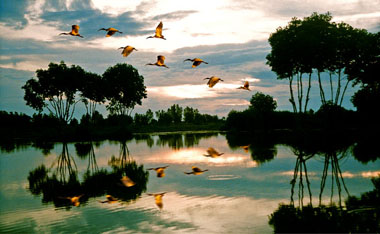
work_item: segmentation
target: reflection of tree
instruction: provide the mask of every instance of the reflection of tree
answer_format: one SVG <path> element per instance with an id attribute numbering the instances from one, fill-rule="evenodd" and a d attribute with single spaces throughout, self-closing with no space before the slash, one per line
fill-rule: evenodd
<path id="1" fill-rule="evenodd" d="M 370 135 L 364 135 L 366 136 L 360 138 L 353 147 L 352 152 L 355 158 L 359 161 L 363 163 L 367 163 L 370 161 L 374 161 L 380 158 L 380 152 L 378 149 L 380 142 L 378 137 L 373 137 Z"/>
<path id="2" fill-rule="evenodd" d="M 85 143 L 76 143 L 75 146 L 76 152 L 79 158 L 88 158 L 88 164 L 87 171 L 89 171 L 93 173 L 99 170 L 97 165 L 95 153 L 94 148 L 94 143 L 92 142 L 89 142 Z"/>
<path id="3" fill-rule="evenodd" d="M 310 202 L 311 205 L 312 203 L 312 195 L 310 187 L 310 182 L 307 173 L 306 161 L 313 157 L 314 155 L 313 153 L 309 153 L 302 149 L 298 148 L 292 148 L 293 153 L 297 156 L 296 163 L 294 170 L 294 173 L 293 178 L 291 181 L 291 205 L 294 205 L 294 201 L 293 197 L 294 193 L 294 188 L 297 180 L 298 174 L 299 176 L 299 187 L 298 194 L 299 202 L 299 206 L 303 206 L 304 191 L 303 176 L 304 176 L 306 181 L 309 194 Z"/>
<path id="4" fill-rule="evenodd" d="M 205 139 L 210 138 L 214 136 L 218 136 L 218 133 L 216 132 L 211 132 L 209 133 L 188 133 L 184 134 L 184 142 L 186 147 L 192 147 L 199 144 L 199 142 L 201 139 Z"/>
<path id="5" fill-rule="evenodd" d="M 42 202 L 53 202 L 56 207 L 64 206 L 68 208 L 72 207 L 73 205 L 77 206 L 85 202 L 91 197 L 95 197 L 102 196 L 107 194 L 117 198 L 123 201 L 129 201 L 137 199 L 146 189 L 149 173 L 144 169 L 143 165 L 138 165 L 129 154 L 128 148 L 125 141 L 120 143 L 120 153 L 118 159 L 114 156 L 110 159 L 109 164 L 111 165 L 112 171 L 104 169 L 91 170 L 87 170 L 84 176 L 83 182 L 79 182 L 76 169 L 75 163 L 69 153 L 67 144 L 62 144 L 62 152 L 58 157 L 55 163 L 53 164 L 56 168 L 47 169 L 44 164 L 29 172 L 28 180 L 30 192 L 35 195 L 43 195 Z M 93 152 L 93 144 L 89 145 L 83 144 L 76 146 L 77 154 L 83 156 Z M 124 176 L 129 177 L 136 185 L 129 187 L 124 186 L 120 179 Z M 78 197 L 79 203 L 73 203 L 71 197 Z"/>
<path id="6" fill-rule="evenodd" d="M 292 233 L 299 232 L 307 233 L 324 232 L 334 233 L 351 232 L 355 233 L 360 232 L 378 233 L 380 229 L 380 177 L 377 178 L 373 178 L 372 181 L 375 187 L 373 191 L 367 192 L 358 197 L 350 196 L 346 201 L 346 209 L 333 205 L 327 206 L 321 205 L 317 207 L 312 207 L 311 205 L 302 207 L 296 207 L 292 204 L 288 205 L 284 204 L 280 204 L 278 209 L 271 214 L 269 218 L 269 224 L 273 226 L 275 233 L 282 232 Z"/>
<path id="7" fill-rule="evenodd" d="M 138 143 L 142 141 L 145 141 L 148 147 L 150 148 L 154 145 L 154 141 L 152 137 L 152 135 L 148 134 L 137 134 L 133 136 L 137 143 Z"/>
<path id="8" fill-rule="evenodd" d="M 159 135 L 159 137 L 157 141 L 156 140 L 156 145 L 160 146 L 164 146 L 167 145 L 173 149 L 178 150 L 182 148 L 184 146 L 182 134 L 166 134 L 162 135 Z"/>

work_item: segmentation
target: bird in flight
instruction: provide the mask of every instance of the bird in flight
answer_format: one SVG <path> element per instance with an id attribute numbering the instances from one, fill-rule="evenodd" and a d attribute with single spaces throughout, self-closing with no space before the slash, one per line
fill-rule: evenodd
<path id="1" fill-rule="evenodd" d="M 244 86 L 240 86 L 240 87 L 236 89 L 242 89 L 250 91 L 249 86 L 249 82 L 247 81 L 245 81 Z"/>
<path id="2" fill-rule="evenodd" d="M 165 176 L 165 172 L 164 170 L 168 167 L 170 166 L 163 166 L 165 167 L 150 168 L 146 169 L 148 170 L 152 170 L 156 171 L 157 175 L 157 177 L 161 177 L 160 178 Z"/>
<path id="3" fill-rule="evenodd" d="M 162 21 L 161 21 L 156 28 L 155 34 L 154 36 L 150 36 L 145 39 L 152 38 L 158 38 L 166 40 L 162 34 L 162 31 L 163 25 Z"/>
<path id="4" fill-rule="evenodd" d="M 199 175 L 203 173 L 204 172 L 208 171 L 208 169 L 202 170 L 200 168 L 193 166 L 192 168 L 192 172 L 184 172 L 184 173 L 189 175 L 191 174 L 195 175 Z"/>
<path id="5" fill-rule="evenodd" d="M 208 84 L 209 88 L 212 88 L 217 83 L 220 81 L 225 81 L 217 77 L 213 76 L 209 78 L 204 78 L 204 80 L 208 79 L 207 86 Z"/>
<path id="6" fill-rule="evenodd" d="M 194 68 L 201 64 L 202 62 L 206 64 L 208 64 L 208 63 L 199 58 L 196 58 L 192 59 L 186 59 L 182 62 L 189 61 L 193 62 L 192 68 Z"/>
<path id="7" fill-rule="evenodd" d="M 107 31 L 106 37 L 109 37 L 113 35 L 117 32 L 121 34 L 122 32 L 114 28 L 102 28 L 97 31 L 101 31 L 102 30 Z"/>
<path id="8" fill-rule="evenodd" d="M 127 176 L 123 176 L 120 180 L 125 187 L 131 187 L 135 185 L 136 183 L 133 181 Z"/>
<path id="9" fill-rule="evenodd" d="M 58 35 L 66 35 L 77 36 L 82 38 L 84 37 L 79 34 L 79 28 L 81 28 L 77 25 L 72 25 L 72 29 L 71 32 L 67 33 L 61 33 Z"/>
<path id="10" fill-rule="evenodd" d="M 127 57 L 131 52 L 132 54 L 133 50 L 139 51 L 138 50 L 131 46 L 127 45 L 128 46 L 118 48 L 118 49 L 122 49 L 124 50 L 120 53 L 125 57 Z"/>
<path id="11" fill-rule="evenodd" d="M 158 56 L 157 57 L 157 62 L 155 63 L 149 63 L 145 65 L 154 65 L 163 67 L 170 68 L 168 67 L 164 64 L 165 57 L 161 55 L 160 55 Z"/>
<path id="12" fill-rule="evenodd" d="M 213 148 L 211 147 L 207 149 L 207 153 L 209 154 L 204 154 L 204 156 L 214 158 L 216 158 L 224 154 L 225 153 L 220 153 Z"/>
<path id="13" fill-rule="evenodd" d="M 155 204 L 161 209 L 163 208 L 163 203 L 162 198 L 166 192 L 163 192 L 163 193 L 147 194 L 150 196 L 154 196 L 155 200 Z"/>
<path id="14" fill-rule="evenodd" d="M 80 198 L 85 194 L 82 194 L 78 196 L 66 197 L 61 197 L 59 198 L 71 200 L 69 201 L 73 204 L 71 205 L 78 206 L 80 205 Z"/>

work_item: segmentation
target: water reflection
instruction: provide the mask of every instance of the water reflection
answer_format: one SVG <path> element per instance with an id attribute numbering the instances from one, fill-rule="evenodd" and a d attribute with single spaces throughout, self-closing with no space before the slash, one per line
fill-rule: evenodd
<path id="1" fill-rule="evenodd" d="M 89 161 L 87 169 L 84 175 L 83 182 L 80 182 L 78 178 L 77 167 L 73 158 L 69 152 L 67 143 L 62 143 L 62 150 L 52 165 L 49 170 L 45 165 L 41 165 L 30 172 L 28 177 L 29 185 L 29 191 L 36 196 L 42 194 L 42 200 L 44 203 L 53 202 L 56 207 L 63 207 L 69 208 L 72 206 L 79 206 L 86 203 L 88 199 L 107 195 L 108 200 L 112 198 L 125 202 L 135 200 L 145 191 L 148 180 L 148 172 L 145 171 L 143 165 L 138 165 L 129 153 L 128 147 L 126 141 L 120 141 L 120 148 L 119 157 L 112 156 L 108 163 L 113 170 L 110 171 L 104 168 L 99 169 L 96 163 L 96 157 L 94 151 L 94 146 L 93 142 L 76 144 L 75 148 L 79 158 L 88 157 Z"/>

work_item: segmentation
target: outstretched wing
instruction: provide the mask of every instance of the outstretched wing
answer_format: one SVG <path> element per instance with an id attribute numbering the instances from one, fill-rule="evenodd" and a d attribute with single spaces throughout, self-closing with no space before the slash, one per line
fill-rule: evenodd
<path id="1" fill-rule="evenodd" d="M 116 32 L 117 31 L 113 31 L 109 30 L 106 35 L 106 37 L 109 37 L 115 34 Z"/>
<path id="2" fill-rule="evenodd" d="M 247 81 L 245 81 L 244 86 L 244 88 L 249 89 L 249 82 Z"/>
<path id="3" fill-rule="evenodd" d="M 130 46 L 126 46 L 123 50 L 121 54 L 123 54 L 124 57 L 126 57 L 132 52 L 134 48 Z"/>
<path id="4" fill-rule="evenodd" d="M 164 63 L 165 57 L 161 55 L 157 56 L 157 64 L 160 65 L 164 65 Z"/>
<path id="5" fill-rule="evenodd" d="M 79 32 L 79 28 L 81 28 L 77 25 L 72 25 L 72 33 L 74 34 L 78 34 Z"/>
<path id="6" fill-rule="evenodd" d="M 155 35 L 158 37 L 161 37 L 162 36 L 162 32 L 163 24 L 161 21 L 157 27 L 156 26 L 156 31 Z"/>

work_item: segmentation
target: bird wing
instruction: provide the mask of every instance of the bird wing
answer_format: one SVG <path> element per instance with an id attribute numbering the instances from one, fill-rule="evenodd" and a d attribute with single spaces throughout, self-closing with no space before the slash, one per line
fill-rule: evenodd
<path id="1" fill-rule="evenodd" d="M 203 62 L 201 61 L 194 61 L 192 67 L 195 67 L 201 64 Z"/>
<path id="2" fill-rule="evenodd" d="M 245 81 L 244 85 L 245 86 L 243 87 L 248 89 L 249 87 L 249 82 L 247 81 Z"/>
<path id="3" fill-rule="evenodd" d="M 218 152 L 213 148 L 211 147 L 207 149 L 207 153 L 210 155 L 218 154 Z"/>
<path id="4" fill-rule="evenodd" d="M 124 57 L 126 57 L 133 51 L 133 47 L 129 46 L 128 46 L 124 48 L 121 54 L 123 54 Z"/>
<path id="5" fill-rule="evenodd" d="M 79 28 L 81 28 L 77 25 L 72 25 L 72 33 L 77 34 L 79 33 Z"/>
<path id="6" fill-rule="evenodd" d="M 208 84 L 211 89 L 213 86 L 215 86 L 216 82 L 217 84 L 220 78 L 216 77 L 212 77 L 209 81 L 209 83 Z"/>
<path id="7" fill-rule="evenodd" d="M 161 21 L 157 27 L 156 26 L 156 31 L 155 35 L 159 37 L 163 36 L 162 35 L 162 32 L 163 24 Z"/>
<path id="8" fill-rule="evenodd" d="M 193 172 L 201 172 L 202 170 L 200 168 L 193 166 L 192 168 Z"/>
<path id="9" fill-rule="evenodd" d="M 157 56 L 157 64 L 160 65 L 164 65 L 164 63 L 165 57 L 161 55 Z"/>
<path id="10" fill-rule="evenodd" d="M 124 176 L 120 179 L 124 186 L 129 187 L 131 187 L 135 185 L 135 181 L 134 183 L 129 177 L 125 176 Z"/>

